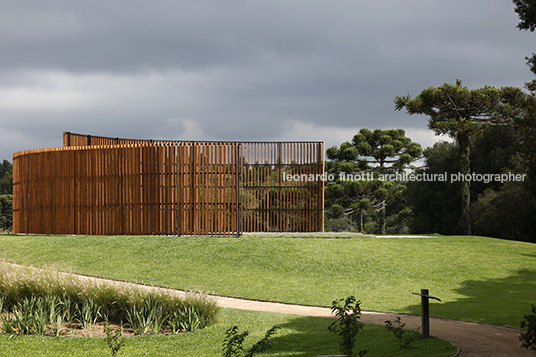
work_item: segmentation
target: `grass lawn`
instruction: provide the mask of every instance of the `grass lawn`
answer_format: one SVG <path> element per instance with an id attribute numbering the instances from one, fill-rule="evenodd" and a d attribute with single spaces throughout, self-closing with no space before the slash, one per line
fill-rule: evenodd
<path id="1" fill-rule="evenodd" d="M 169 336 L 138 336 L 126 338 L 119 355 L 135 357 L 139 356 L 164 357 L 196 357 L 221 356 L 225 331 L 236 324 L 240 331 L 249 330 L 251 334 L 245 340 L 244 347 L 247 348 L 263 337 L 265 332 L 275 324 L 283 327 L 272 337 L 273 348 L 261 355 L 273 357 L 315 357 L 319 355 L 338 353 L 338 336 L 327 331 L 327 327 L 332 320 L 319 318 L 223 309 L 220 323 L 195 332 Z M 24 357 L 29 356 L 38 357 L 59 356 L 72 357 L 111 356 L 103 338 L 67 337 L 63 338 L 28 336 L 18 336 L 0 335 L 0 357 Z M 456 352 L 456 348 L 447 342 L 437 339 L 419 340 L 414 342 L 415 349 L 400 349 L 394 336 L 381 326 L 367 325 L 358 335 L 358 349 L 368 349 L 366 356 L 374 357 L 393 356 L 419 356 L 452 357 Z"/>
<path id="2" fill-rule="evenodd" d="M 430 238 L 375 238 L 367 237 L 346 239 L 265 237 L 247 236 L 240 238 L 137 236 L 28 236 L 0 235 L 0 258 L 37 266 L 54 266 L 62 270 L 186 289 L 195 289 L 224 295 L 294 303 L 329 306 L 334 299 L 353 295 L 362 301 L 362 309 L 420 314 L 420 298 L 411 294 L 427 287 L 431 294 L 442 299 L 443 303 L 431 302 L 431 315 L 435 316 L 513 326 L 518 327 L 523 315 L 529 312 L 531 303 L 536 303 L 536 244 L 510 241 L 482 237 L 438 236 Z"/>

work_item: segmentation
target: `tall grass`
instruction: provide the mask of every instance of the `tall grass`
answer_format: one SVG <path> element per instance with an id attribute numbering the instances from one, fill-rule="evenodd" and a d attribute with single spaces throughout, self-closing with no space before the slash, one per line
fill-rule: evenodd
<path id="1" fill-rule="evenodd" d="M 192 293 L 185 297 L 144 289 L 99 282 L 59 273 L 52 270 L 22 267 L 0 261 L 0 310 L 12 314 L 2 318 L 5 332 L 14 331 L 26 334 L 32 332 L 43 335 L 48 325 L 54 324 L 56 333 L 61 327 L 61 321 L 78 321 L 83 328 L 100 321 L 109 321 L 120 325 L 127 321 L 137 333 L 158 333 L 166 329 L 175 332 L 194 329 L 183 324 L 181 328 L 177 328 L 175 323 L 170 323 L 169 316 L 179 316 L 184 320 L 188 320 L 192 311 L 201 323 L 196 323 L 196 329 L 217 321 L 218 309 L 216 303 L 203 293 Z M 142 328 L 140 330 L 140 321 L 144 321 Z"/>

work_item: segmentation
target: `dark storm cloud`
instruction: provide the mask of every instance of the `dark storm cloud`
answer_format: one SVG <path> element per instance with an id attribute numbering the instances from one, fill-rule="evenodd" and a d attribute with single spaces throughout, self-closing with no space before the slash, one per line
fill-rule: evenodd
<path id="1" fill-rule="evenodd" d="M 534 34 L 519 31 L 516 27 L 518 20 L 511 2 L 500 0 L 449 1 L 413 0 L 322 1 L 318 0 L 222 1 L 58 0 L 0 1 L 0 98 L 1 154 L 5 157 L 18 150 L 61 145 L 61 132 L 65 130 L 100 135 L 162 139 L 224 140 L 326 140 L 330 146 L 350 139 L 359 128 L 405 128 L 428 146 L 435 140 L 426 127 L 426 118 L 393 111 L 393 97 L 409 92 L 415 95 L 425 88 L 461 78 L 468 87 L 518 85 L 532 78 L 523 58 L 534 51 Z"/>
<path id="2" fill-rule="evenodd" d="M 301 56 L 330 49 L 330 37 L 324 34 L 322 28 L 329 25 L 329 19 L 310 10 L 287 6 L 282 2 L 230 1 L 38 1 L 30 2 L 22 0 L 6 5 L 1 16 L 3 37 L 0 43 L 6 52 L 0 61 L 0 66 L 5 69 L 30 69 L 53 68 L 71 71 L 134 71 L 155 69 L 160 70 L 176 68 L 192 70 L 201 70 L 205 68 L 247 63 L 252 57 L 272 51 L 283 56 L 297 54 Z"/>

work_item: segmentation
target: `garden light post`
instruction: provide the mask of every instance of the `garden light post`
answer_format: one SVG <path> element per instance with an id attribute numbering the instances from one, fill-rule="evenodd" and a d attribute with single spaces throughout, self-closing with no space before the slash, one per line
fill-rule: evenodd
<path id="1" fill-rule="evenodd" d="M 427 338 L 430 336 L 429 329 L 429 298 L 437 300 L 440 302 L 442 301 L 439 298 L 429 295 L 429 289 L 421 289 L 421 293 L 412 293 L 412 294 L 421 296 L 422 317 L 421 328 L 423 338 Z"/>

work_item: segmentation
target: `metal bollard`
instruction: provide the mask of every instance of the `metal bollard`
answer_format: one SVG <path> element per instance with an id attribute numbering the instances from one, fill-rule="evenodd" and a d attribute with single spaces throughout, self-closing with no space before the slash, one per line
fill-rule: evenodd
<path id="1" fill-rule="evenodd" d="M 412 293 L 412 294 L 421 296 L 421 306 L 422 310 L 421 325 L 422 338 L 427 338 L 430 336 L 429 313 L 429 298 L 437 300 L 440 302 L 442 301 L 439 298 L 429 295 L 429 289 L 421 289 L 421 293 Z"/>

